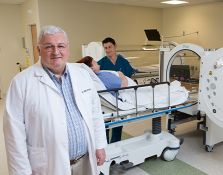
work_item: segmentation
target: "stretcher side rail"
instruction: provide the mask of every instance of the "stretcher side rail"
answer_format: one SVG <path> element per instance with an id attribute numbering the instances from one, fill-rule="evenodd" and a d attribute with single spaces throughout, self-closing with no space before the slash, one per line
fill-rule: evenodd
<path id="1" fill-rule="evenodd" d="M 152 87 L 152 91 L 153 99 L 152 97 L 153 104 L 152 111 L 156 110 L 155 109 L 155 102 L 154 104 L 155 99 L 153 98 L 155 98 L 154 93 L 154 89 L 157 85 L 166 84 L 168 85 L 168 106 L 166 107 L 170 107 L 170 82 L 161 82 L 157 83 L 145 84 L 141 85 L 131 86 L 126 87 L 118 88 L 103 90 L 99 90 L 98 93 L 101 98 L 100 94 L 109 92 L 113 92 L 115 93 L 116 103 L 115 107 L 116 109 L 116 115 L 117 117 L 121 116 L 119 114 L 119 100 L 120 100 L 118 96 L 119 92 L 120 91 L 129 89 L 133 89 L 135 93 L 134 92 L 135 96 L 135 112 L 136 116 L 138 114 L 138 110 L 137 95 L 137 89 L 143 87 Z"/>

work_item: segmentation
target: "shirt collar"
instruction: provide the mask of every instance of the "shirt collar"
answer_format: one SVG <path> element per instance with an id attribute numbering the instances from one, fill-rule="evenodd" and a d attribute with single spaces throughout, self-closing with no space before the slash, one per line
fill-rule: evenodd
<path id="1" fill-rule="evenodd" d="M 56 75 L 51 71 L 49 71 L 51 70 L 46 67 L 44 65 L 43 68 L 47 73 L 50 77 L 51 79 L 56 78 Z M 64 71 L 62 75 L 65 79 L 66 78 L 69 72 L 67 66 L 66 66 Z"/>

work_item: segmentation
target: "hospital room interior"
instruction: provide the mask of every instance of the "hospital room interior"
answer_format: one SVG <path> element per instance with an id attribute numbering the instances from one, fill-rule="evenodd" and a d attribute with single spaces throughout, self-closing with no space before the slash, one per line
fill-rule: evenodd
<path id="1" fill-rule="evenodd" d="M 122 140 L 108 145 L 106 149 L 106 163 L 98 169 L 103 175 L 115 174 L 134 175 L 222 175 L 223 169 L 223 122 L 222 117 L 223 105 L 220 101 L 223 96 L 221 88 L 223 84 L 223 0 L 185 0 L 186 3 L 176 5 L 161 3 L 162 0 L 42 0 L 0 0 L 0 104 L 0 175 L 9 175 L 3 132 L 3 119 L 6 95 L 11 79 L 17 74 L 37 62 L 39 58 L 37 47 L 37 40 L 41 27 L 47 25 L 53 25 L 61 27 L 67 32 L 69 39 L 70 55 L 69 62 L 75 62 L 84 56 L 90 54 L 97 61 L 105 54 L 101 42 L 106 37 L 113 37 L 117 44 L 117 52 L 125 57 L 136 71 L 131 78 L 136 84 L 133 89 L 148 87 L 152 89 L 148 97 L 151 103 L 138 107 L 139 102 L 147 100 L 146 95 L 139 95 L 138 100 L 135 93 L 131 91 L 136 102 L 127 107 L 124 101 L 119 101 L 111 94 L 108 101 L 99 91 L 104 118 L 108 117 L 110 122 L 105 122 L 107 129 L 123 125 Z M 180 99 L 174 91 L 177 102 L 173 101 L 169 87 L 176 82 L 180 82 L 180 87 L 184 87 L 184 96 Z M 165 98 L 168 104 L 158 104 L 160 97 L 156 96 L 156 88 L 162 85 L 168 88 Z"/>

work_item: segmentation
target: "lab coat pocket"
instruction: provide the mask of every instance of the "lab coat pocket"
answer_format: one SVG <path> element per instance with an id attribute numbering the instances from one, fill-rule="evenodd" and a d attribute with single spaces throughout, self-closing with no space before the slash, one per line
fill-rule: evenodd
<path id="1" fill-rule="evenodd" d="M 80 92 L 82 92 L 82 96 L 85 102 L 85 106 L 89 106 L 90 102 L 89 99 L 91 99 L 92 91 L 92 89 L 88 88 L 89 89 L 85 89 Z"/>
<path id="2" fill-rule="evenodd" d="M 46 174 L 44 173 L 46 170 L 47 161 L 45 149 L 42 147 L 36 147 L 28 146 L 28 151 L 30 163 L 32 168 L 33 174 L 39 174 L 37 175 L 41 174 L 39 175 Z"/>

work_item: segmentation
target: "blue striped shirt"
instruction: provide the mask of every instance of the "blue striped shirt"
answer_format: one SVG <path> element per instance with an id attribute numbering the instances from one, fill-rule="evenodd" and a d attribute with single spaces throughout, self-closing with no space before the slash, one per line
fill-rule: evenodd
<path id="1" fill-rule="evenodd" d="M 58 89 L 63 97 L 65 105 L 66 116 L 67 124 L 67 128 L 69 144 L 69 154 L 70 160 L 74 159 L 79 156 L 86 154 L 88 149 L 87 148 L 87 141 L 84 128 L 84 121 L 78 108 L 76 104 L 72 86 L 71 79 L 71 78 L 68 70 L 66 66 L 64 73 L 59 80 L 49 69 L 45 68 L 44 68 Z"/>

